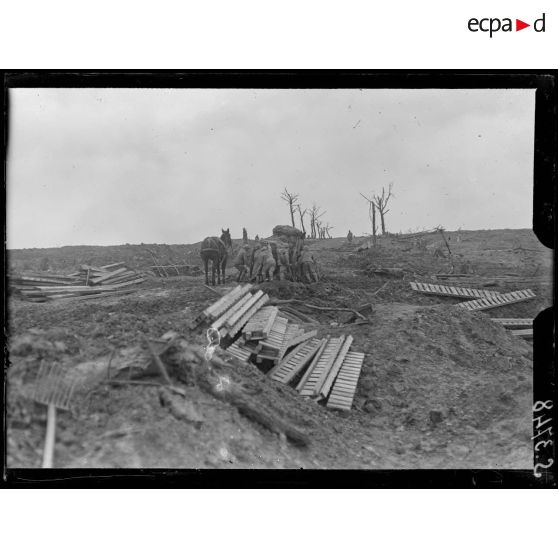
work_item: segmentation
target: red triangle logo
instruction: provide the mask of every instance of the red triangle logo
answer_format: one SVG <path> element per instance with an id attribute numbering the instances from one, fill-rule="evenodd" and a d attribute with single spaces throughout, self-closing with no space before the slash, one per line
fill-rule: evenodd
<path id="1" fill-rule="evenodd" d="M 516 19 L 516 31 L 519 31 L 526 28 L 530 26 L 531 25 L 522 21 L 523 20 Z"/>

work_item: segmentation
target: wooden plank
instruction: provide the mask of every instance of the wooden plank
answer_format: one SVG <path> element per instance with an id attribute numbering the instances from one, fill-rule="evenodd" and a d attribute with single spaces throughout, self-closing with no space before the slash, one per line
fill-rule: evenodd
<path id="1" fill-rule="evenodd" d="M 270 370 L 270 377 L 284 383 L 290 382 L 304 367 L 322 346 L 324 342 L 317 339 L 312 339 L 303 343 L 289 354 L 286 358 Z"/>
<path id="2" fill-rule="evenodd" d="M 330 392 L 326 405 L 332 408 L 343 408 L 347 410 L 350 410 L 358 384 L 358 379 L 360 375 L 365 356 L 363 353 L 353 352 L 349 352 L 345 358 L 347 363 L 358 364 L 360 367 L 358 374 L 351 383 L 347 386 L 345 381 L 344 370 L 345 360 Z"/>
<path id="3" fill-rule="evenodd" d="M 532 327 L 533 323 L 533 318 L 490 318 L 493 322 L 501 325 L 506 328 L 523 327 Z"/>
<path id="4" fill-rule="evenodd" d="M 306 382 L 300 391 L 300 394 L 304 396 L 311 396 L 318 395 L 320 389 L 340 350 L 345 340 L 345 336 L 344 335 L 340 337 L 331 339 L 325 348 L 320 358 L 312 363 L 313 369 Z"/>
<path id="5" fill-rule="evenodd" d="M 322 384 L 321 387 L 317 386 L 316 391 L 323 397 L 327 397 L 333 383 L 337 376 L 353 341 L 353 337 L 349 335 L 345 340 L 338 353 L 329 371 L 324 373 L 324 377 L 320 378 Z"/>
<path id="6" fill-rule="evenodd" d="M 247 304 L 253 297 L 252 293 L 247 293 L 239 300 L 232 305 L 227 311 L 214 321 L 211 325 L 212 328 L 217 329 L 221 328 L 225 324 L 227 319 L 234 314 L 241 308 L 247 305 Z"/>
<path id="7" fill-rule="evenodd" d="M 533 329 L 522 329 L 520 330 L 510 330 L 511 334 L 517 337 L 528 338 L 533 338 Z"/>
<path id="8" fill-rule="evenodd" d="M 324 351 L 327 345 L 330 340 L 329 334 L 325 339 L 323 339 L 320 345 L 319 349 L 316 353 L 309 366 L 307 370 L 302 377 L 296 387 L 296 390 L 299 391 L 301 390 L 308 379 Z"/>
<path id="9" fill-rule="evenodd" d="M 120 268 L 112 272 L 110 272 L 97 278 L 93 279 L 90 280 L 91 284 L 97 284 L 103 281 L 112 277 L 114 277 L 122 273 L 127 271 L 127 268 Z"/>
<path id="10" fill-rule="evenodd" d="M 476 303 L 476 306 L 471 306 L 466 303 L 461 303 L 454 305 L 457 307 L 473 310 L 480 309 L 482 310 L 490 308 L 498 307 L 528 300 L 536 297 L 533 291 L 529 289 L 522 291 L 516 291 L 499 295 L 496 297 L 478 299 L 470 302 Z"/>
<path id="11" fill-rule="evenodd" d="M 269 296 L 266 294 L 258 298 L 256 292 L 256 302 L 250 306 L 246 313 L 236 322 L 228 332 L 229 335 L 232 336 L 236 335 L 252 315 L 261 307 L 268 302 Z"/>
<path id="12" fill-rule="evenodd" d="M 100 266 L 100 268 L 104 270 L 119 266 L 125 265 L 125 263 L 123 260 L 122 262 L 118 262 L 110 264 L 108 264 L 104 266 Z"/>
<path id="13" fill-rule="evenodd" d="M 242 286 L 238 285 L 233 288 L 233 289 L 222 296 L 216 301 L 203 311 L 206 316 L 210 316 L 212 317 L 216 314 L 216 310 L 221 306 L 225 305 L 227 301 L 233 299 L 240 290 Z"/>
<path id="14" fill-rule="evenodd" d="M 46 298 L 54 300 L 83 300 L 101 298 L 112 296 L 126 295 L 137 292 L 137 289 L 128 289 L 120 291 L 112 291 L 87 295 L 50 295 Z"/>
<path id="15" fill-rule="evenodd" d="M 247 302 L 243 306 L 239 308 L 233 313 L 225 320 L 225 326 L 231 327 L 240 320 L 245 313 L 260 299 L 264 296 L 264 292 L 260 290 L 247 300 Z"/>

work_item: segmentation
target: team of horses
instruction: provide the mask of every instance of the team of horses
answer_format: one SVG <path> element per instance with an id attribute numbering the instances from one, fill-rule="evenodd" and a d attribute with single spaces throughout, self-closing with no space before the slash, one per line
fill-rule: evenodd
<path id="1" fill-rule="evenodd" d="M 254 282 L 270 281 L 273 279 L 314 282 L 318 281 L 317 265 L 307 246 L 298 243 L 283 246 L 276 242 L 268 241 L 257 241 L 250 243 L 247 239 L 243 239 L 243 243 L 235 256 L 233 263 L 238 272 L 237 282 L 248 280 Z M 211 262 L 211 284 L 216 285 L 215 279 L 217 274 L 217 284 L 225 283 L 225 274 L 227 262 L 233 251 L 232 241 L 229 230 L 222 229 L 220 237 L 207 237 L 202 241 L 200 252 L 204 267 L 206 285 L 209 285 L 209 262 Z"/>

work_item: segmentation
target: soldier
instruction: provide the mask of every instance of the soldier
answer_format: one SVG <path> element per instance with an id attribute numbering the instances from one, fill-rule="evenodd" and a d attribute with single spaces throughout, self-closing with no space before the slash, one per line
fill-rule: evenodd
<path id="1" fill-rule="evenodd" d="M 255 242 L 249 249 L 248 254 L 248 262 L 250 277 L 253 277 L 254 273 L 253 274 L 254 268 L 255 258 L 257 253 L 261 247 L 260 243 L 259 242 Z"/>
<path id="2" fill-rule="evenodd" d="M 254 260 L 252 274 L 252 281 L 262 282 L 267 277 L 268 282 L 273 277 L 273 273 L 275 269 L 275 260 L 273 257 L 270 244 L 266 244 L 266 245 L 259 247 L 254 254 Z"/>
<path id="3" fill-rule="evenodd" d="M 318 277 L 316 271 L 316 263 L 314 259 L 307 246 L 304 246 L 302 250 L 300 261 L 300 275 L 303 280 L 308 280 L 308 282 L 318 282 Z"/>
<path id="4" fill-rule="evenodd" d="M 285 280 L 288 278 L 292 278 L 292 272 L 291 267 L 289 261 L 288 250 L 285 248 L 278 249 L 279 276 L 280 280 Z"/>
<path id="5" fill-rule="evenodd" d="M 274 274 L 276 266 L 276 261 L 273 255 L 272 248 L 270 243 L 266 243 L 264 247 L 262 248 L 263 254 L 262 275 L 265 280 L 270 281 L 273 279 Z"/>
<path id="6" fill-rule="evenodd" d="M 246 243 L 248 242 L 248 237 L 246 228 L 243 227 L 243 242 Z"/>
<path id="7" fill-rule="evenodd" d="M 350 229 L 347 236 L 348 243 L 352 243 L 353 239 L 353 234 Z"/>
<path id="8" fill-rule="evenodd" d="M 245 275 L 247 275 L 249 271 L 249 256 L 250 247 L 246 242 L 241 248 L 237 254 L 233 263 L 234 266 L 239 272 L 237 279 L 237 282 L 241 282 Z"/>
<path id="9" fill-rule="evenodd" d="M 261 277 L 263 263 L 265 259 L 262 246 L 258 243 L 256 243 L 252 254 L 252 260 L 251 271 L 250 273 L 252 282 L 257 281 L 259 282 Z"/>

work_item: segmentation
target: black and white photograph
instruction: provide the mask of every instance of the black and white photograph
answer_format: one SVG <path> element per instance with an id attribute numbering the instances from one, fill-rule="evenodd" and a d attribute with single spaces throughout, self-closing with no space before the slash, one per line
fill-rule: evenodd
<path id="1" fill-rule="evenodd" d="M 554 413 L 552 400 L 534 398 L 534 319 L 553 304 L 553 253 L 533 232 L 536 90 L 528 87 L 467 87 L 465 78 L 460 87 L 373 87 L 211 86 L 142 87 L 17 85 L 7 87 L 6 206 L 7 350 L 6 387 L 6 465 L 8 469 L 337 470 L 354 471 L 489 470 L 525 471 L 534 480 L 551 471 L 553 435 L 545 421 Z"/>

